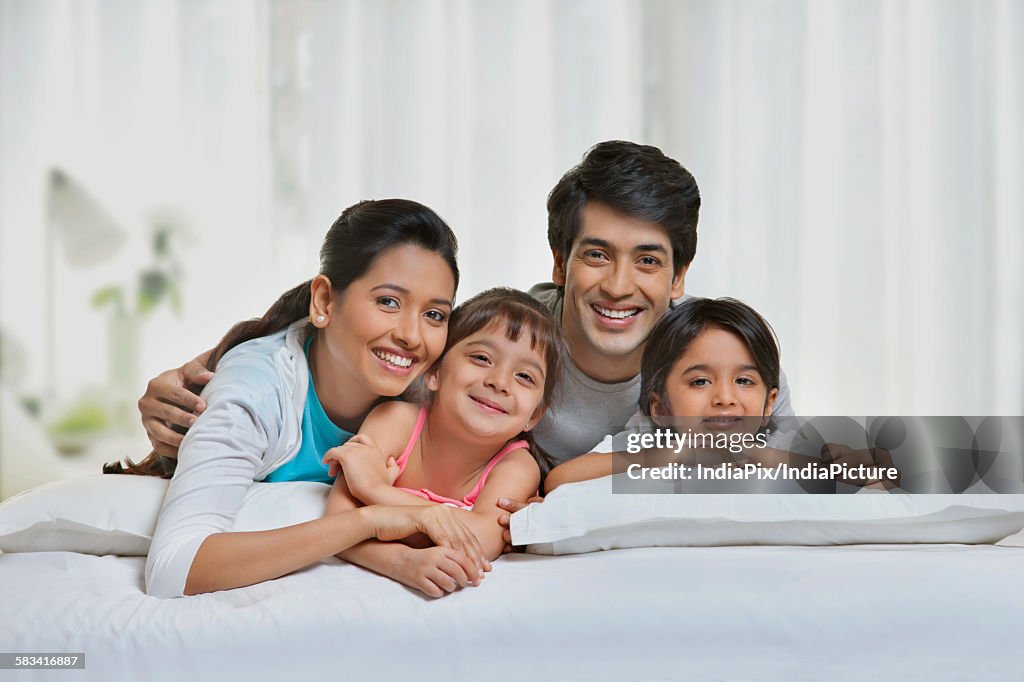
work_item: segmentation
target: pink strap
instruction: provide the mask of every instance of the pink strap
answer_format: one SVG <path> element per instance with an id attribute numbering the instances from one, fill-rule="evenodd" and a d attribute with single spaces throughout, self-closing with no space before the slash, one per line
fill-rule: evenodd
<path id="1" fill-rule="evenodd" d="M 462 500 L 458 500 L 437 494 L 427 489 L 414 489 L 401 487 L 397 488 L 431 501 L 445 504 L 449 504 L 461 507 L 472 507 L 477 499 L 486 482 L 487 477 L 496 464 L 509 453 L 520 448 L 528 449 L 529 445 L 525 439 L 508 443 L 491 459 L 473 488 Z M 405 463 L 418 436 L 425 418 L 425 411 L 421 409 L 413 437 L 402 456 L 398 461 L 400 470 L 404 471 Z"/>
<path id="2" fill-rule="evenodd" d="M 490 472 L 499 461 L 510 452 L 521 448 L 528 449 L 529 445 L 525 440 L 522 440 L 509 443 L 498 452 L 491 460 L 485 468 L 475 486 L 466 496 L 465 500 L 471 500 L 470 505 L 476 500 L 485 483 Z"/>
<path id="3" fill-rule="evenodd" d="M 421 406 L 418 415 L 417 420 L 409 440 L 403 452 L 396 462 L 399 468 L 400 472 L 404 471 L 408 458 L 415 446 L 425 423 L 427 414 L 425 407 Z"/>

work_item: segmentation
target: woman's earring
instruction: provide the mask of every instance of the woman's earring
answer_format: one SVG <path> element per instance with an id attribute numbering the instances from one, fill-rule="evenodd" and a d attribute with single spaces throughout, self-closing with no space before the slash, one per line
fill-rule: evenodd
<path id="1" fill-rule="evenodd" d="M 324 315 L 318 315 L 316 318 L 316 323 L 318 324 L 322 324 L 326 321 L 324 320 L 326 319 Z"/>

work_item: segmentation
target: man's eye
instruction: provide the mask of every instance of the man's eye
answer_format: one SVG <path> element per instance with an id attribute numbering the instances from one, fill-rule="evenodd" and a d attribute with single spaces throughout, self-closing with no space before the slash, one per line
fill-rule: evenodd
<path id="1" fill-rule="evenodd" d="M 652 256 L 644 256 L 639 259 L 640 264 L 647 266 L 656 266 L 660 265 L 660 261 L 656 258 Z"/>
<path id="2" fill-rule="evenodd" d="M 377 303 L 385 307 L 392 308 L 398 308 L 399 304 L 397 299 L 389 296 L 381 297 L 377 298 Z"/>
<path id="3" fill-rule="evenodd" d="M 591 250 L 587 251 L 583 254 L 585 259 L 592 260 L 607 260 L 607 256 L 603 251 L 597 250 Z"/>
<path id="4" fill-rule="evenodd" d="M 442 323 L 446 321 L 447 317 L 442 311 L 436 310 L 431 310 L 424 314 L 430 319 L 436 322 Z"/>

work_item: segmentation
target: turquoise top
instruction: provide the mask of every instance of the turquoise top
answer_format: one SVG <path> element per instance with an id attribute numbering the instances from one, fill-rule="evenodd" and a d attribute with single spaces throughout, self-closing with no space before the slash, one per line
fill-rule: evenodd
<path id="1" fill-rule="evenodd" d="M 291 460 L 269 474 L 264 480 L 268 482 L 297 481 L 313 481 L 333 484 L 334 478 L 328 475 L 328 466 L 322 463 L 322 459 L 328 450 L 344 443 L 354 435 L 336 426 L 327 416 L 317 396 L 314 385 L 312 371 L 310 371 L 308 390 L 301 425 L 301 442 L 299 451 Z M 305 355 L 309 366 L 309 351 L 314 335 L 310 334 L 305 343 Z"/>

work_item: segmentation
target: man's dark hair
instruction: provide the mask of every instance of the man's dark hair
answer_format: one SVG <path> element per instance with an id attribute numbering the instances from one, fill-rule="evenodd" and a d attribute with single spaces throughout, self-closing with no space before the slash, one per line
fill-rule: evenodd
<path id="1" fill-rule="evenodd" d="M 672 247 L 674 272 L 690 264 L 695 254 L 697 236 L 696 231 L 700 205 L 700 194 L 694 177 L 676 161 L 655 147 L 623 141 L 606 141 L 596 145 L 587 152 L 580 163 L 564 174 L 548 196 L 548 238 L 551 249 L 567 259 L 580 228 L 580 211 L 588 201 L 596 201 L 635 218 L 659 224 L 667 232 Z"/>

